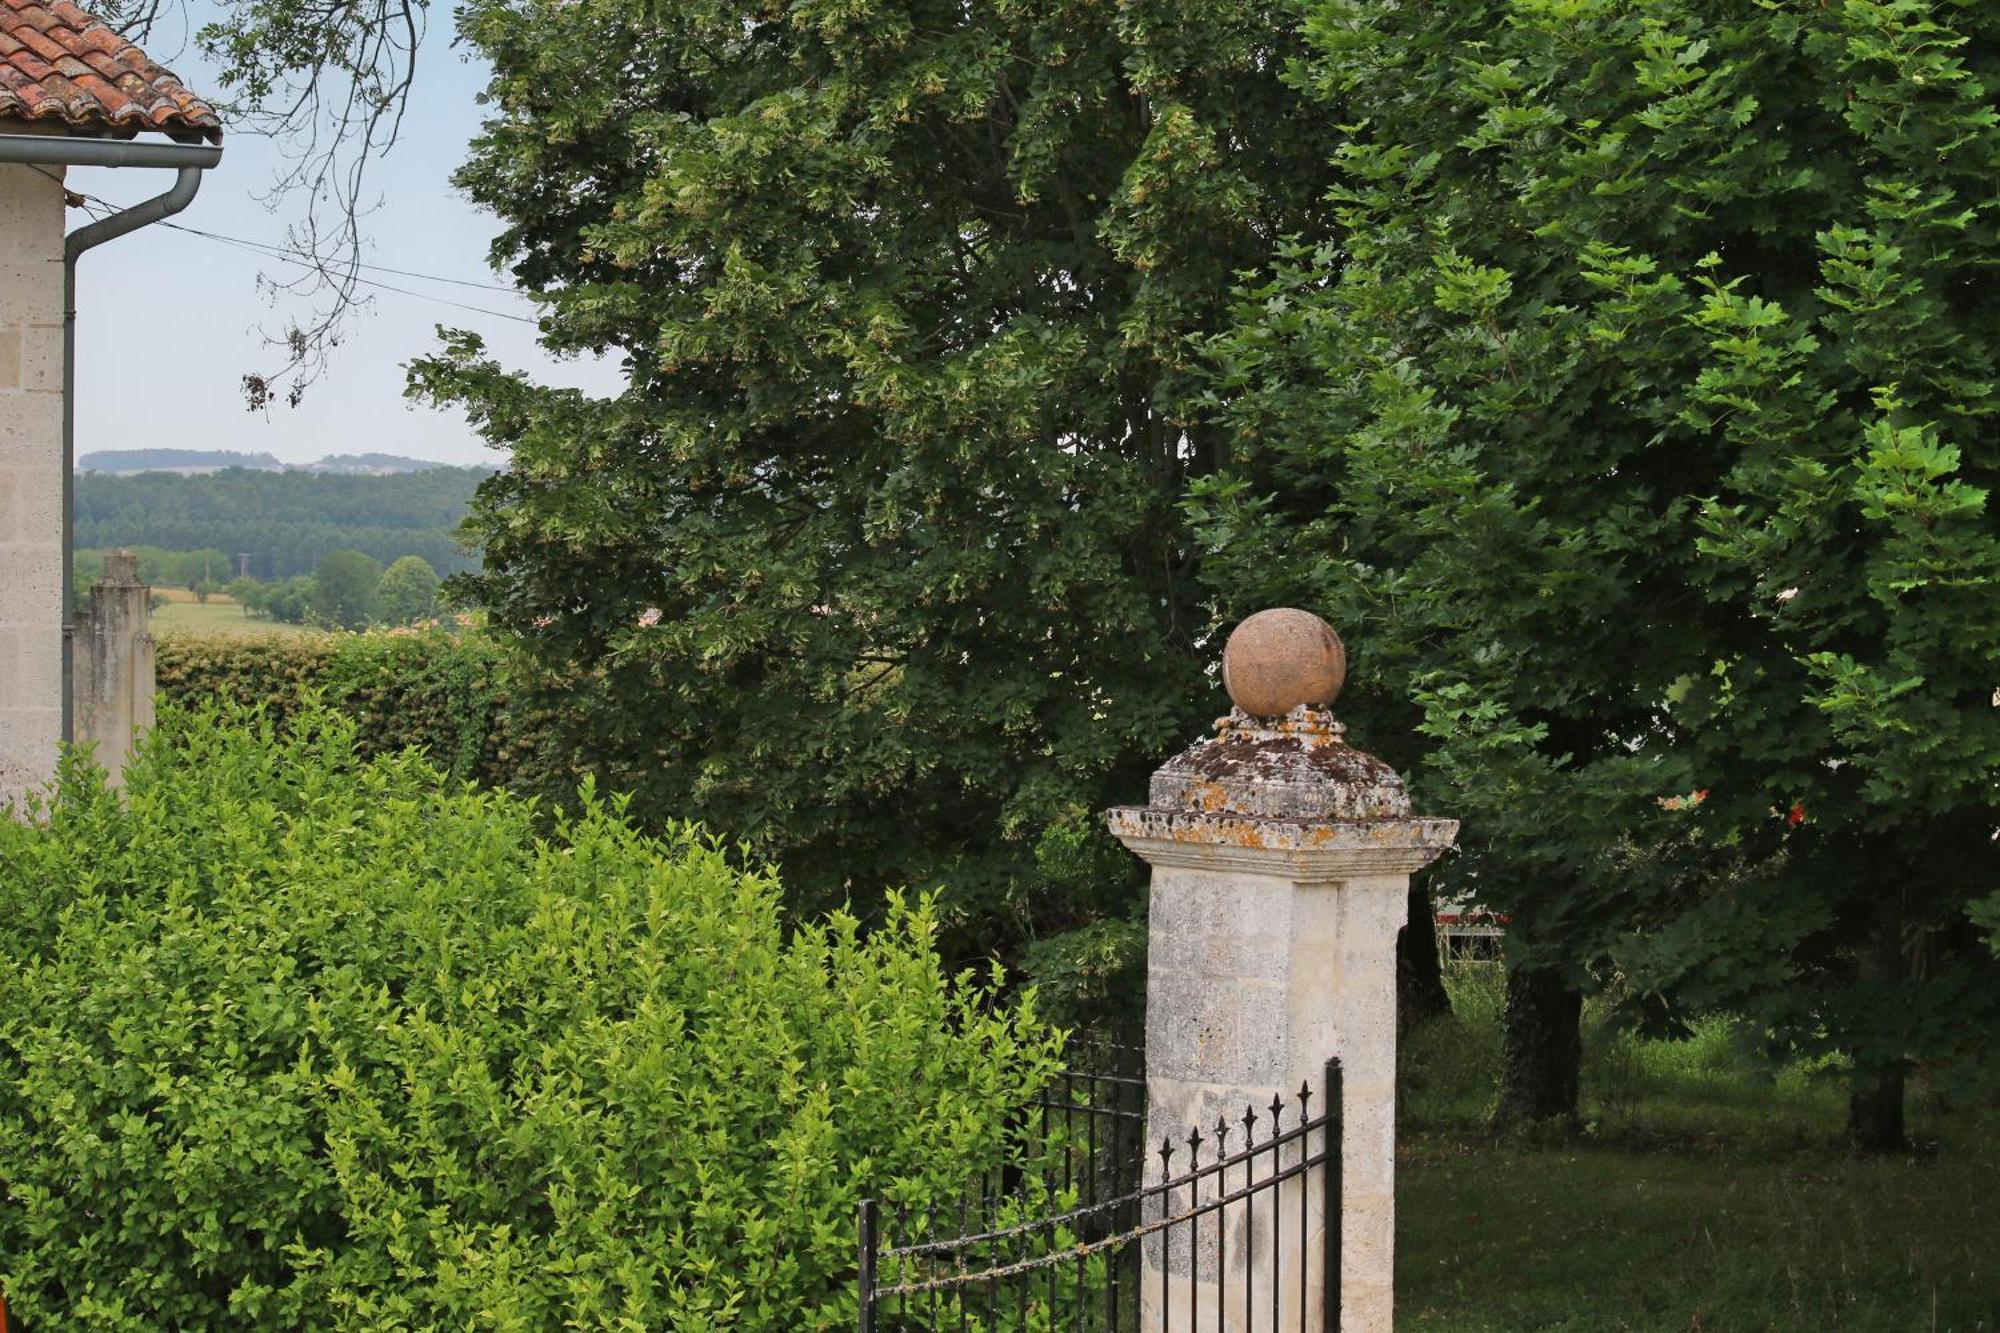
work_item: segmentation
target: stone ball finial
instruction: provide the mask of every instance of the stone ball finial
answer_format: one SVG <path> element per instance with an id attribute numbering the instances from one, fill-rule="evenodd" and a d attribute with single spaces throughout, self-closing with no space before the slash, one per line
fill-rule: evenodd
<path id="1" fill-rule="evenodd" d="M 1228 637 L 1223 656 L 1224 685 L 1236 707 L 1255 717 L 1281 717 L 1301 705 L 1326 708 L 1336 700 L 1346 680 L 1345 648 L 1338 634 L 1319 616 L 1292 607 L 1261 611 L 1243 620 Z"/>

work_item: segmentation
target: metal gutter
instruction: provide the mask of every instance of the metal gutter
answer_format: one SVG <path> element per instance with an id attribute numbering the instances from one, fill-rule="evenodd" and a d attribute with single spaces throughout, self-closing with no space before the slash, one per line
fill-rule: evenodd
<path id="1" fill-rule="evenodd" d="M 65 744 L 74 742 L 74 692 L 73 667 L 75 392 L 76 262 L 84 252 L 184 210 L 198 192 L 203 172 L 221 161 L 221 146 L 0 134 L 0 162 L 29 165 L 176 168 L 177 181 L 168 191 L 67 234 L 64 246 L 64 297 L 62 443 L 62 570 L 61 739 Z"/>
<path id="2" fill-rule="evenodd" d="M 52 135 L 0 134 L 0 162 L 57 166 L 211 168 L 219 163 L 223 150 L 219 145 L 147 142 Z"/>

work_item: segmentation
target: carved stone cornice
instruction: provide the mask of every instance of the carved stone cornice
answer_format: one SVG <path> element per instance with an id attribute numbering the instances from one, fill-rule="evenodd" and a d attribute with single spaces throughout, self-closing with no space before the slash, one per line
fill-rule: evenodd
<path id="1" fill-rule="evenodd" d="M 1328 883 L 1359 878 L 1413 874 L 1453 845 L 1459 825 L 1456 820 L 1420 817 L 1359 820 L 1279 819 L 1228 813 L 1204 813 L 1149 807 L 1118 807 L 1107 812 L 1107 827 L 1132 851 L 1154 866 L 1278 876 L 1300 883 Z"/>

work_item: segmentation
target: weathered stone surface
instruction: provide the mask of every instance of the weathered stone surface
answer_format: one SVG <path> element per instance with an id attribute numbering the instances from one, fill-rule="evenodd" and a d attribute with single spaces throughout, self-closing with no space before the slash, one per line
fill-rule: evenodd
<path id="1" fill-rule="evenodd" d="M 1300 707 L 1327 708 L 1337 699 L 1346 677 L 1346 657 L 1343 643 L 1331 626 L 1315 614 L 1292 608 L 1277 608 L 1256 613 L 1239 624 L 1229 637 L 1223 653 L 1223 682 L 1236 706 L 1251 716 L 1279 717 Z"/>
<path id="2" fill-rule="evenodd" d="M 153 725 L 155 686 L 154 643 L 149 631 L 151 589 L 139 581 L 136 557 L 127 551 L 112 551 L 106 554 L 102 576 L 92 591 L 87 608 L 77 626 L 73 659 L 76 740 L 90 745 L 113 785 L 119 784 L 138 737 Z"/>
<path id="3" fill-rule="evenodd" d="M 1402 820 L 1322 821 L 1256 819 L 1242 816 L 1193 814 L 1148 807 L 1119 807 L 1107 812 L 1107 827 L 1129 848 L 1155 866 L 1170 865 L 1221 873 L 1242 871 L 1279 877 L 1289 882 L 1324 883 L 1356 875 L 1409 874 L 1431 862 L 1454 843 L 1458 821 L 1421 817 Z"/>
<path id="4" fill-rule="evenodd" d="M 1281 820 L 1361 820 L 1405 817 L 1411 809 L 1402 779 L 1386 763 L 1345 743 L 1344 730 L 1330 712 L 1301 707 L 1282 719 L 1255 719 L 1239 709 L 1217 721 L 1215 734 L 1165 763 L 1151 778 L 1149 798 L 1153 807 L 1164 810 L 1235 814 Z"/>
<path id="5" fill-rule="evenodd" d="M 1296 1124 L 1299 1085 L 1309 1083 L 1324 1106 L 1327 1057 L 1342 1060 L 1345 1095 L 1341 1298 L 1346 1328 L 1388 1330 L 1392 1307 L 1395 1015 L 1395 940 L 1407 908 L 1407 871 L 1381 871 L 1376 853 L 1394 849 L 1370 842 L 1320 851 L 1303 879 L 1282 852 L 1258 848 L 1224 871 L 1155 861 L 1150 907 L 1147 1008 L 1148 1141 L 1184 1137 L 1187 1127 L 1239 1122 L 1247 1106 L 1264 1113 L 1275 1096 L 1285 1103 L 1286 1125 Z M 1263 1227 L 1253 1232 L 1240 1209 L 1213 1225 L 1214 1241 L 1198 1252 L 1183 1245 L 1150 1251 L 1148 1264 L 1174 1278 L 1164 1286 L 1176 1327 L 1193 1311 L 1184 1302 L 1215 1302 L 1217 1290 L 1273 1289 L 1273 1264 L 1285 1265 L 1280 1288 L 1292 1302 L 1276 1326 L 1287 1333 L 1314 1330 L 1326 1281 L 1320 1244 L 1273 1243 L 1266 1198 Z M 1316 1174 L 1282 1188 L 1277 1207 L 1316 1233 L 1325 1227 L 1321 1178 Z M 1220 1333 L 1246 1333 L 1239 1296 L 1203 1307 Z M 1429 859 L 1434 849 L 1405 850 L 1405 860 Z M 1152 1327 L 1163 1312 L 1155 1300 L 1143 1322 Z M 1303 1289 L 1308 1317 L 1301 1323 L 1295 1296 Z M 1268 1307 L 1256 1319 L 1258 1333 L 1270 1328 Z M 1226 1282 L 1216 1283 L 1222 1262 L 1231 1265 Z M 1138 844 L 1141 855 L 1157 852 L 1157 845 Z"/>
<path id="6" fill-rule="evenodd" d="M 0 636 L 13 645 L 0 669 L 0 812 L 53 776 L 60 732 L 60 664 L 62 639 L 61 484 L 63 472 L 60 391 L 64 199 L 60 172 L 46 174 L 24 166 L 0 164 L 0 333 L 6 334 L 0 355 L 8 364 L 0 371 Z"/>
<path id="7" fill-rule="evenodd" d="M 1194 1314 L 1220 1333 L 1247 1333 L 1239 1292 L 1253 1289 L 1280 1292 L 1278 1307 L 1257 1310 L 1257 1330 L 1318 1330 L 1323 1296 L 1334 1287 L 1344 1330 L 1389 1333 L 1393 1318 L 1396 939 L 1407 912 L 1408 876 L 1453 845 L 1457 821 L 1414 816 L 1400 776 L 1379 760 L 1347 745 L 1326 704 L 1337 694 L 1345 663 L 1336 638 L 1316 617 L 1289 611 L 1240 625 L 1224 663 L 1237 710 L 1217 723 L 1217 733 L 1164 765 L 1152 778 L 1148 805 L 1108 811 L 1109 830 L 1152 866 L 1147 985 L 1148 1138 L 1153 1142 L 1284 1100 L 1294 1118 L 1302 1082 L 1324 1094 L 1327 1059 L 1339 1058 L 1344 1082 L 1339 1274 L 1327 1274 L 1322 1244 L 1277 1243 L 1269 1225 L 1252 1229 L 1241 1214 L 1214 1219 L 1206 1241 L 1149 1242 L 1143 1256 L 1151 1275 L 1142 1281 L 1143 1323 L 1150 1327 L 1166 1314 L 1180 1327 Z M 1326 1227 L 1323 1179 L 1317 1171 L 1279 1187 L 1276 1211 L 1316 1238 Z"/>

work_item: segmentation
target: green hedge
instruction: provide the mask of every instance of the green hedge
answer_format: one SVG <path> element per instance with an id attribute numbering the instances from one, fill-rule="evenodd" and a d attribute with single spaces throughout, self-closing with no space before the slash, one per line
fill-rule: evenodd
<path id="1" fill-rule="evenodd" d="M 864 1189 L 915 1202 L 940 1200 L 1000 1154 L 1006 1118 L 1053 1067 L 1056 1042 L 1025 1007 L 999 1012 L 985 987 L 942 971 L 928 905 L 894 908 L 887 926 L 864 937 L 847 915 L 786 932 L 773 878 L 743 871 L 692 829 L 651 840 L 586 790 L 582 812 L 543 836 L 527 802 L 453 782 L 414 754 L 361 760 L 353 721 L 308 708 L 283 728 L 169 712 L 129 769 L 122 801 L 73 764 L 47 823 L 0 826 L 0 1289 L 27 1330 L 559 1329 L 834 1330 L 853 1326 L 854 1208 Z"/>
<path id="2" fill-rule="evenodd" d="M 602 728 L 606 697 L 601 679 L 563 691 L 544 683 L 538 695 L 515 686 L 504 649 L 482 632 L 433 629 L 268 637 L 167 634 L 159 640 L 156 656 L 159 692 L 168 705 L 194 709 L 217 701 L 257 708 L 282 726 L 314 698 L 353 720 L 357 750 L 368 758 L 418 748 L 449 773 L 540 800 L 545 810 L 573 807 L 594 729 Z M 1141 1017 L 1145 928 L 1140 921 L 1108 920 L 1064 933 L 1057 918 L 1055 931 L 1006 957 L 1017 978 L 1038 986 L 1045 1015 L 1067 1026 L 1130 1034 Z M 1042 882 L 1063 901 L 1091 902 L 1130 872 L 1128 854 L 1105 834 L 1089 811 L 1078 804 L 1040 837 L 1033 852 Z M 992 956 L 993 920 L 946 906 L 947 951 L 956 957 Z M 871 891 L 851 903 L 870 922 L 879 918 L 880 896 Z M 824 895 L 794 895 L 790 907 L 809 914 L 824 904 Z M 630 769 L 615 768 L 603 782 L 630 788 L 640 780 Z M 731 839 L 750 836 L 754 829 L 717 828 Z M 730 772 L 715 781 L 749 780 Z"/>
<path id="3" fill-rule="evenodd" d="M 155 650 L 158 690 L 168 705 L 198 708 L 212 702 L 260 707 L 280 723 L 296 713 L 310 693 L 354 720 L 356 747 L 366 758 L 418 747 L 447 772 L 492 786 L 522 788 L 550 781 L 537 765 L 548 750 L 540 743 L 546 722 L 512 705 L 500 649 L 483 634 L 432 630 L 273 637 L 164 635 Z"/>

